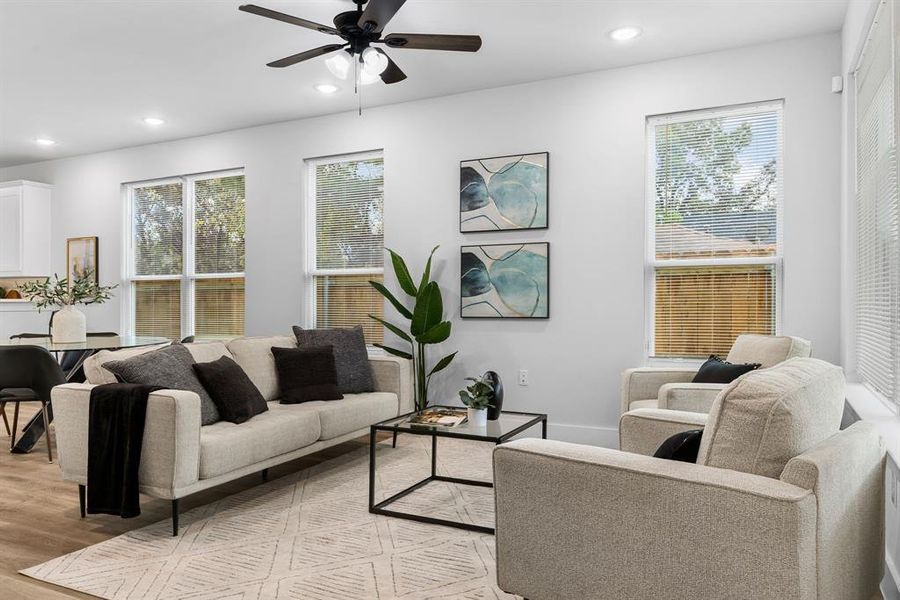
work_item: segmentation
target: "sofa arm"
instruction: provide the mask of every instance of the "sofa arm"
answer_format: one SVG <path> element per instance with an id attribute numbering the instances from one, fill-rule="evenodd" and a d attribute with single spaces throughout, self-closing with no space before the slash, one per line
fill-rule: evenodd
<path id="1" fill-rule="evenodd" d="M 728 384 L 708 383 L 667 383 L 660 387 L 658 394 L 658 408 L 703 413 L 709 413 L 714 400 L 722 390 L 726 388 Z"/>
<path id="2" fill-rule="evenodd" d="M 139 476 L 141 491 L 162 498 L 175 498 L 177 489 L 197 483 L 199 476 L 200 399 L 195 392 L 175 390 L 160 390 L 149 395 L 147 407 Z M 95 385 L 85 384 L 66 384 L 55 387 L 51 394 L 58 451 L 58 460 L 64 479 L 85 485 L 87 481 L 88 435 L 90 391 Z"/>
<path id="3" fill-rule="evenodd" d="M 500 589 L 534 600 L 636 598 L 742 598 L 811 600 L 816 598 L 815 498 L 809 490 L 762 476 L 637 455 L 601 448 L 528 438 L 498 446 L 494 452 L 497 576 Z"/>
<path id="4" fill-rule="evenodd" d="M 414 411 L 413 373 L 412 375 L 411 361 L 389 355 L 387 356 L 370 356 L 369 361 L 372 370 L 375 387 L 375 391 L 396 393 L 398 397 L 398 415 Z"/>
<path id="5" fill-rule="evenodd" d="M 652 456 L 662 443 L 671 436 L 684 431 L 704 428 L 707 422 L 708 415 L 700 413 L 659 409 L 635 409 L 624 414 L 621 418 L 619 424 L 619 444 L 622 451 L 648 456 Z"/>
<path id="6" fill-rule="evenodd" d="M 649 400 L 658 398 L 660 388 L 665 384 L 669 383 L 690 382 L 696 374 L 696 369 L 684 368 L 669 368 L 643 367 L 624 370 L 622 374 L 621 399 L 621 415 L 629 411 L 631 402 L 639 400 Z"/>

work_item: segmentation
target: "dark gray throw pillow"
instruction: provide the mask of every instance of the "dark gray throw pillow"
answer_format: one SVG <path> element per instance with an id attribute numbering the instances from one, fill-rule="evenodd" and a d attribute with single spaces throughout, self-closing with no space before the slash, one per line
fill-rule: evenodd
<path id="1" fill-rule="evenodd" d="M 311 348 L 327 346 L 333 347 L 338 387 L 342 394 L 350 394 L 370 392 L 374 391 L 374 382 L 362 327 L 305 330 L 295 325 L 293 329 L 299 348 Z"/>
<path id="2" fill-rule="evenodd" d="M 208 425 L 219 421 L 220 417 L 215 404 L 193 370 L 194 358 L 183 345 L 174 344 L 169 346 L 123 360 L 106 362 L 103 366 L 117 377 L 121 382 L 154 385 L 167 389 L 193 391 L 200 397 L 201 425 Z"/>
<path id="3" fill-rule="evenodd" d="M 243 423 L 251 418 L 268 410 L 268 406 L 262 395 L 240 366 L 228 356 L 223 356 L 214 361 L 203 363 L 196 363 L 192 366 L 199 379 L 213 400 L 222 420 L 237 424 Z"/>

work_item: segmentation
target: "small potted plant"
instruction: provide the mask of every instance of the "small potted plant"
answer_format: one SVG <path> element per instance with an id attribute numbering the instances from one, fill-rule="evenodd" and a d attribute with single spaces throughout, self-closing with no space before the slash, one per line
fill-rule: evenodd
<path id="1" fill-rule="evenodd" d="M 468 420 L 474 427 L 485 427 L 487 423 L 487 416 L 488 408 L 492 406 L 493 394 L 493 387 L 481 377 L 469 377 L 465 379 L 474 383 L 459 391 L 460 399 L 467 408 L 467 414 Z"/>
<path id="2" fill-rule="evenodd" d="M 51 322 L 51 336 L 54 343 L 73 343 L 86 341 L 86 319 L 84 314 L 75 308 L 75 304 L 102 304 L 112 297 L 111 291 L 117 286 L 101 286 L 96 282 L 93 271 L 88 270 L 83 272 L 70 282 L 68 278 L 60 278 L 55 274 L 53 278 L 25 283 L 20 287 L 24 297 L 33 301 L 39 312 L 48 307 L 59 307 Z"/>

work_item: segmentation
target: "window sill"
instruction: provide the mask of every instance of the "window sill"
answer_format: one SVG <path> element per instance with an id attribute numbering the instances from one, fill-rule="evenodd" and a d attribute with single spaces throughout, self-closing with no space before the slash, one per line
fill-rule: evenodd
<path id="1" fill-rule="evenodd" d="M 900 465 L 900 417 L 895 410 L 882 399 L 862 384 L 847 384 L 846 400 L 855 413 L 859 416 L 860 420 L 872 423 L 876 427 L 884 441 L 889 456 L 896 465 Z"/>

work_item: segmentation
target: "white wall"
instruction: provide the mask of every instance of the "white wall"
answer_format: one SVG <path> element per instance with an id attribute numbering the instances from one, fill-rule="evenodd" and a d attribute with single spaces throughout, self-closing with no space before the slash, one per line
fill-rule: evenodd
<path id="1" fill-rule="evenodd" d="M 644 337 L 645 119 L 647 115 L 780 98 L 785 98 L 785 285 L 783 299 L 783 331 L 813 339 L 815 355 L 834 362 L 839 358 L 840 98 L 829 91 L 830 78 L 841 71 L 840 37 L 834 34 L 367 110 L 362 117 L 346 114 L 277 124 L 214 135 L 0 170 L 0 180 L 26 178 L 55 184 L 53 230 L 55 261 L 62 270 L 65 237 L 100 235 L 102 279 L 111 281 L 121 270 L 122 204 L 120 186 L 123 182 L 243 166 L 247 177 L 247 334 L 283 333 L 302 318 L 304 248 L 301 206 L 304 158 L 384 147 L 386 180 L 386 244 L 410 258 L 418 271 L 430 246 L 441 243 L 437 272 L 450 315 L 458 315 L 459 244 L 543 240 L 551 241 L 551 319 L 543 321 L 454 320 L 454 334 L 442 351 L 461 350 L 460 359 L 436 388 L 450 399 L 464 377 L 492 368 L 507 382 L 507 408 L 549 412 L 552 437 L 613 445 L 618 417 L 620 371 L 644 362 Z M 550 229 L 537 232 L 462 235 L 458 231 L 458 160 L 542 150 L 550 151 Z M 91 328 L 119 329 L 119 307 L 116 302 L 89 310 Z M 519 368 L 530 370 L 530 387 L 514 385 Z"/>

